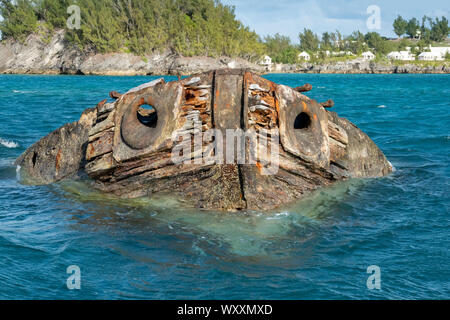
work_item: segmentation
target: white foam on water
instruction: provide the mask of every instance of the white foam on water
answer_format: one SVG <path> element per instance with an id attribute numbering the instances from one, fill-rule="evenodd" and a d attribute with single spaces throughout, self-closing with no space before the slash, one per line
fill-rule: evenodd
<path id="1" fill-rule="evenodd" d="M 12 90 L 13 93 L 27 94 L 32 93 L 37 93 L 37 91 L 30 91 L 16 90 Z"/>
<path id="2" fill-rule="evenodd" d="M 19 144 L 13 141 L 3 140 L 5 139 L 0 138 L 0 144 L 5 147 L 8 148 L 16 148 L 20 145 Z"/>
<path id="3" fill-rule="evenodd" d="M 21 170 L 21 166 L 19 165 L 17 165 L 16 170 L 16 178 L 19 182 L 21 179 L 20 172 Z"/>
<path id="4" fill-rule="evenodd" d="M 377 108 L 387 108 L 387 106 L 385 105 L 379 105 L 381 106 L 377 106 Z"/>
<path id="5" fill-rule="evenodd" d="M 388 162 L 391 166 L 392 167 L 392 171 L 395 173 L 397 170 L 395 166 L 389 161 Z"/>

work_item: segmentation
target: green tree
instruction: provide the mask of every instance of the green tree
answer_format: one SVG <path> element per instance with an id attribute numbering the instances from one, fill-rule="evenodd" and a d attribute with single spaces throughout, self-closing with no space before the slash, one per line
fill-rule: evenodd
<path id="1" fill-rule="evenodd" d="M 74 3 L 70 0 L 34 0 L 38 20 L 42 21 L 46 21 L 49 25 L 55 28 L 63 28 L 66 26 L 67 18 L 67 8 Z"/>
<path id="2" fill-rule="evenodd" d="M 365 40 L 364 34 L 359 31 L 355 31 L 348 37 L 347 37 L 346 41 L 348 44 L 348 48 L 346 48 L 355 54 L 359 54 L 368 49 Z"/>
<path id="3" fill-rule="evenodd" d="M 365 40 L 370 48 L 377 48 L 383 40 L 382 39 L 380 35 L 376 32 L 370 32 L 365 35 Z"/>
<path id="4" fill-rule="evenodd" d="M 169 51 L 187 56 L 196 55 L 218 56 L 222 55 L 237 56 L 256 61 L 264 53 L 264 46 L 257 34 L 246 27 L 236 19 L 233 7 L 224 5 L 217 0 L 57 0 L 0 0 L 0 12 L 4 19 L 0 24 L 3 37 L 23 37 L 35 31 L 39 20 L 50 30 L 54 28 L 66 28 L 66 39 L 86 50 L 92 50 L 100 52 L 111 52 L 124 51 L 142 55 L 158 51 Z M 67 30 L 66 25 L 68 15 L 66 10 L 72 4 L 76 4 L 80 7 L 82 21 L 80 30 Z"/>
<path id="5" fill-rule="evenodd" d="M 397 51 L 407 50 L 406 49 L 406 47 L 413 47 L 416 45 L 411 40 L 405 39 L 401 39 L 397 44 Z"/>
<path id="6" fill-rule="evenodd" d="M 322 35 L 322 40 L 320 45 L 321 49 L 326 50 L 331 50 L 333 46 L 333 45 L 330 33 L 326 32 L 325 31 Z"/>
<path id="7" fill-rule="evenodd" d="M 422 43 L 430 44 L 431 42 L 431 30 L 427 25 L 428 23 L 428 25 L 432 24 L 432 20 L 429 16 L 428 18 L 426 15 L 422 17 L 422 22 L 420 28 L 419 42 L 420 41 L 424 42 Z"/>
<path id="8" fill-rule="evenodd" d="M 0 15 L 4 18 L 0 23 L 0 29 L 3 39 L 10 37 L 22 41 L 24 40 L 26 36 L 33 32 L 37 29 L 37 18 L 36 13 L 30 1 L 24 0 L 10 1 L 12 0 L 0 0 Z"/>
<path id="9" fill-rule="evenodd" d="M 434 22 L 431 22 L 430 38 L 434 41 L 440 42 L 446 39 L 450 31 L 449 25 L 448 24 L 448 20 L 444 17 L 441 18 L 443 19 L 436 18 Z"/>
<path id="10" fill-rule="evenodd" d="M 297 58 L 299 51 L 292 45 L 289 37 L 281 35 L 278 33 L 273 36 L 266 36 L 264 40 L 265 40 L 265 45 L 267 54 L 272 58 L 273 62 L 278 63 L 288 63 L 292 64 L 296 63 Z"/>
<path id="11" fill-rule="evenodd" d="M 336 30 L 335 33 L 335 40 L 334 44 L 336 49 L 338 50 L 342 50 L 344 48 L 344 44 L 345 45 L 343 36 L 340 31 Z"/>
<path id="12" fill-rule="evenodd" d="M 300 41 L 300 49 L 306 51 L 317 51 L 319 47 L 320 42 L 317 35 L 310 30 L 305 28 L 302 34 L 301 31 L 299 35 Z"/>
<path id="13" fill-rule="evenodd" d="M 118 51 L 123 46 L 125 38 L 123 32 L 121 32 L 123 25 L 115 13 L 113 8 L 105 1 L 101 1 L 79 0 L 80 7 L 83 8 L 82 13 L 81 36 L 82 44 L 88 47 L 93 47 L 98 51 L 102 53 Z"/>
<path id="14" fill-rule="evenodd" d="M 394 31 L 399 38 L 404 34 L 406 33 L 407 25 L 408 27 L 408 22 L 399 15 L 398 16 L 394 21 L 393 24 Z"/>
<path id="15" fill-rule="evenodd" d="M 406 34 L 411 38 L 415 38 L 417 34 L 417 31 L 420 30 L 419 21 L 415 18 L 411 18 L 408 22 L 407 26 L 406 27 Z"/>
<path id="16" fill-rule="evenodd" d="M 377 53 L 386 54 L 395 49 L 395 45 L 391 43 L 385 38 L 381 37 L 378 33 L 374 32 L 370 32 L 365 35 L 365 39 L 369 47 L 374 48 Z"/>

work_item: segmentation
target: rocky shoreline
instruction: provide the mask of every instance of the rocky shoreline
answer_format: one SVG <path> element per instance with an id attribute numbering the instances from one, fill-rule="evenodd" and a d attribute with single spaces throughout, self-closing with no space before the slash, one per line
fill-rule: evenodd
<path id="1" fill-rule="evenodd" d="M 282 64 L 276 65 L 268 71 L 272 73 L 300 73 L 333 74 L 406 74 L 410 73 L 423 74 L 446 74 L 450 73 L 450 64 L 444 62 L 440 65 L 428 66 L 424 66 L 410 63 L 401 65 L 376 63 L 376 62 L 359 59 L 353 59 L 355 60 L 344 61 L 333 63 L 317 64 L 305 63 L 294 65 Z"/>
<path id="2" fill-rule="evenodd" d="M 0 42 L 0 74 L 68 74 L 91 75 L 118 75 L 122 76 L 143 75 L 188 75 L 216 69 L 235 68 L 245 68 L 257 73 L 264 73 L 264 68 L 260 66 L 238 58 L 234 59 L 227 57 L 216 58 L 206 57 L 185 57 L 169 52 L 141 57 L 130 53 L 115 53 L 101 54 L 90 51 L 85 52 L 72 45 L 65 40 L 65 30 L 58 30 L 49 41 L 44 41 L 40 35 L 35 34 L 29 35 L 23 43 L 10 39 Z"/>
<path id="3" fill-rule="evenodd" d="M 24 43 L 10 39 L 0 42 L 0 74 L 68 74 L 91 75 L 118 75 L 122 76 L 143 75 L 188 75 L 205 72 L 211 70 L 231 68 L 244 68 L 258 74 L 269 73 L 322 73 L 335 74 L 420 73 L 450 73 L 450 64 L 444 62 L 437 66 L 423 66 L 415 64 L 395 65 L 388 65 L 357 59 L 329 64 L 320 64 L 304 63 L 295 65 L 279 64 L 268 69 L 240 58 L 185 57 L 169 52 L 141 57 L 130 53 L 115 53 L 101 54 L 90 51 L 80 51 L 76 46 L 72 45 L 65 40 L 65 30 L 57 30 L 49 41 L 44 41 L 42 36 L 35 34 L 28 36 Z"/>

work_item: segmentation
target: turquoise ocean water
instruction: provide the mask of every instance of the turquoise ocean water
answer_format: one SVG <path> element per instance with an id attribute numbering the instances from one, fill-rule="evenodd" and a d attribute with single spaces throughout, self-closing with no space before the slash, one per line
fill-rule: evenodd
<path id="1" fill-rule="evenodd" d="M 450 298 L 450 209 L 450 75 L 275 75 L 265 76 L 270 80 L 292 86 L 310 83 L 315 87 L 309 96 L 322 101 L 332 98 L 336 103 L 334 110 L 359 126 L 380 146 L 397 170 L 390 176 L 382 179 L 349 181 L 318 192 L 291 207 L 272 213 L 228 214 L 181 209 L 169 199 L 121 201 L 93 192 L 80 183 L 68 182 L 51 186 L 28 187 L 18 183 L 14 160 L 28 147 L 40 138 L 63 124 L 77 120 L 85 108 L 94 106 L 112 90 L 123 91 L 157 77 L 0 76 L 0 299 L 427 299 Z M 72 265 L 80 266 L 81 273 L 81 290 L 68 290 L 66 268 Z M 381 290 L 367 290 L 367 266 L 378 265 L 381 271 Z"/>

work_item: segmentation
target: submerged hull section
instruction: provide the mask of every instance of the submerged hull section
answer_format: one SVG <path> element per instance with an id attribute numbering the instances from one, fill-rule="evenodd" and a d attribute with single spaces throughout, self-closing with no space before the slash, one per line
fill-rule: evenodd
<path id="1" fill-rule="evenodd" d="M 303 86 L 295 89 L 274 83 L 244 70 L 229 69 L 209 72 L 178 81 L 166 83 L 161 79 L 137 87 L 122 95 L 116 92 L 110 93 L 117 101 L 110 103 L 103 101 L 94 108 L 86 110 L 79 121 L 60 128 L 28 149 L 16 162 L 31 183 L 46 184 L 87 175 L 97 189 L 125 198 L 148 197 L 161 194 L 170 194 L 189 201 L 194 207 L 223 210 L 270 210 L 301 198 L 311 191 L 349 178 L 380 177 L 392 173 L 392 167 L 380 150 L 370 138 L 349 121 L 326 109 L 333 103 L 321 104 L 299 92 L 311 90 L 310 86 Z"/>

